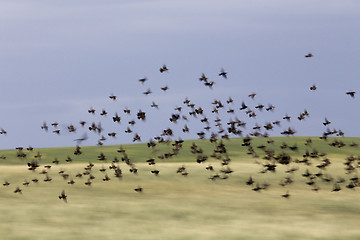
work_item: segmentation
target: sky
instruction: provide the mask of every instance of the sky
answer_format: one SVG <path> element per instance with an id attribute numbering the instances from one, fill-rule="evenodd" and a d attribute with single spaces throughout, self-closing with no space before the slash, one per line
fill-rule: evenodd
<path id="1" fill-rule="evenodd" d="M 88 138 L 82 145 L 96 145 L 100 136 L 87 130 L 92 122 L 101 123 L 107 138 L 103 145 L 132 143 L 134 133 L 139 133 L 143 143 L 158 135 L 166 128 L 174 129 L 173 139 L 197 139 L 197 132 L 205 131 L 208 137 L 212 130 L 216 132 L 212 102 L 216 99 L 221 100 L 225 106 L 218 115 L 226 129 L 227 122 L 236 117 L 248 124 L 243 130 L 245 135 L 253 131 L 252 127 L 281 119 L 281 125 L 268 133 L 275 137 L 289 127 L 295 128 L 297 136 L 320 136 L 327 128 L 322 124 L 326 117 L 330 122 L 329 129 L 340 129 L 348 136 L 360 137 L 360 129 L 357 124 L 360 114 L 359 107 L 360 95 L 351 98 L 346 91 L 360 91 L 360 49 L 359 42 L 360 2 L 353 0 L 336 1 L 332 0 L 236 0 L 232 1 L 192 0 L 100 1 L 84 0 L 66 1 L 2 0 L 0 5 L 0 127 L 8 132 L 0 135 L 0 149 L 11 149 L 21 146 L 45 147 L 76 146 L 76 139 L 87 133 Z M 204 110 L 212 128 L 208 133 L 203 129 L 202 116 L 195 118 L 188 114 L 191 110 L 182 103 L 186 98 Z M 180 120 L 175 124 L 168 121 L 177 106 L 183 106 L 182 115 L 188 116 L 188 121 Z M 59 136 L 51 132 L 56 129 L 50 126 L 48 133 L 41 128 L 44 121 L 48 124 L 58 121 L 61 132 Z M 258 115 L 251 119 L 239 109 L 243 100 Z M 215 84 L 211 89 L 198 80 L 203 72 Z M 260 111 L 254 108 L 257 104 L 275 105 L 274 111 Z M 311 115 L 302 122 L 296 119 L 305 108 Z M 137 120 L 136 113 L 140 110 L 146 112 L 146 121 Z M 136 122 L 130 135 L 124 132 L 133 118 Z M 116 111 L 121 118 L 121 123 L 113 123 L 112 118 Z M 227 80 L 218 75 L 222 68 L 229 74 Z M 76 132 L 71 133 L 66 130 L 71 123 L 77 128 Z M 181 129 L 187 123 L 191 133 L 183 133 Z M 158 70 L 165 63 L 169 70 L 163 73 Z M 287 114 L 293 117 L 289 123 L 281 118 Z M 116 138 L 107 137 L 108 132 L 117 132 Z M 132 109 L 131 115 L 127 115 L 122 111 L 126 108 Z M 159 105 L 159 109 L 151 108 L 152 100 Z M 98 115 L 103 108 L 108 112 L 107 116 Z M 117 96 L 116 102 L 108 98 L 111 93 Z M 78 121 L 86 121 L 87 125 L 82 129 Z M 149 79 L 142 85 L 138 80 L 145 77 Z M 309 87 L 316 83 L 317 91 L 311 91 Z M 233 97 L 234 103 L 226 104 L 228 97 Z M 87 113 L 90 108 L 96 109 L 95 115 Z M 170 89 L 164 92 L 159 88 L 167 85 Z M 146 95 L 142 94 L 150 88 L 153 94 Z M 253 101 L 248 95 L 252 93 L 257 94 Z M 303 57 L 309 53 L 314 55 L 310 58 Z M 230 109 L 234 109 L 234 113 L 226 113 Z"/>

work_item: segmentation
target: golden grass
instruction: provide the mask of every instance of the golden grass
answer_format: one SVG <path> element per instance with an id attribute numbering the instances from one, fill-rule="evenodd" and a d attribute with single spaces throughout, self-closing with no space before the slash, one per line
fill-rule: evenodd
<path id="1" fill-rule="evenodd" d="M 319 183 L 321 190 L 317 192 L 312 192 L 301 175 L 306 168 L 314 172 L 316 167 L 301 167 L 293 176 L 295 183 L 287 187 L 282 187 L 278 185 L 287 167 L 279 166 L 276 173 L 258 174 L 261 168 L 252 158 L 234 162 L 229 166 L 234 170 L 229 179 L 212 181 L 208 179 L 210 173 L 205 170 L 206 164 L 188 163 L 163 163 L 156 166 L 160 171 L 158 178 L 149 172 L 155 167 L 140 163 L 136 165 L 139 169 L 139 175 L 130 174 L 125 164 L 120 164 L 124 174 L 123 179 L 117 179 L 107 170 L 111 179 L 108 183 L 101 180 L 104 175 L 99 170 L 105 164 L 97 163 L 93 169 L 93 173 L 96 178 L 90 188 L 84 185 L 85 179 L 73 179 L 77 182 L 71 187 L 57 172 L 63 169 L 73 177 L 77 172 L 83 171 L 84 163 L 53 166 L 48 173 L 54 179 L 47 183 L 43 182 L 44 176 L 39 174 L 39 170 L 34 172 L 28 171 L 25 165 L 0 167 L 0 176 L 11 183 L 9 187 L 0 186 L 1 215 L 0 220 L 0 235 L 8 239 L 220 239 L 359 239 L 358 217 L 360 213 L 360 203 L 358 199 L 358 190 L 351 190 L 344 188 L 339 192 L 331 192 L 333 183 Z M 244 183 L 250 175 L 260 183 L 267 182 L 271 184 L 268 190 L 256 193 Z M 342 159 L 335 159 L 328 171 L 335 179 L 339 176 L 346 177 L 343 170 Z M 186 177 L 176 174 L 176 169 L 184 164 L 190 174 Z M 37 184 L 32 183 L 27 187 L 21 186 L 24 179 L 30 180 L 35 177 L 41 181 Z M 57 197 L 64 188 L 68 197 L 68 204 Z M 22 195 L 13 193 L 17 185 L 24 191 Z M 281 197 L 288 189 L 291 195 L 288 200 Z M 136 193 L 133 188 L 143 186 L 143 193 Z M 212 163 L 217 170 L 221 167 L 218 163 Z"/>

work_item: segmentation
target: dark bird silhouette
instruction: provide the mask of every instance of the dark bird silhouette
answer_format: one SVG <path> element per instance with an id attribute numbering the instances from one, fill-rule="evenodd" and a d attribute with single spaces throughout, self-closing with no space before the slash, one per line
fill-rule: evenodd
<path id="1" fill-rule="evenodd" d="M 45 121 L 41 127 L 41 129 L 45 129 L 43 130 L 48 131 L 48 127 Z"/>
<path id="2" fill-rule="evenodd" d="M 103 111 L 99 114 L 102 116 L 106 116 L 107 115 L 107 111 L 104 109 L 101 110 Z"/>
<path id="3" fill-rule="evenodd" d="M 7 131 L 2 128 L 0 130 L 0 134 L 2 134 L 6 135 L 7 133 Z"/>
<path id="4" fill-rule="evenodd" d="M 158 109 L 158 105 L 154 103 L 156 102 L 153 101 L 151 105 L 151 107 L 153 107 Z"/>
<path id="5" fill-rule="evenodd" d="M 325 122 L 322 124 L 325 126 L 331 124 L 330 120 L 329 122 L 327 118 L 325 118 Z"/>
<path id="6" fill-rule="evenodd" d="M 247 185 L 252 185 L 256 182 L 252 179 L 251 175 L 248 180 L 246 182 Z"/>
<path id="7" fill-rule="evenodd" d="M 353 98 L 354 98 L 356 92 L 354 91 L 349 91 L 347 92 L 345 93 Z"/>
<path id="8" fill-rule="evenodd" d="M 17 193 L 22 194 L 22 190 L 18 187 L 17 186 L 14 192 L 15 193 Z"/>
<path id="9" fill-rule="evenodd" d="M 144 82 L 148 80 L 145 76 L 144 78 L 139 79 L 138 81 L 142 83 L 143 85 L 144 83 Z"/>
<path id="10" fill-rule="evenodd" d="M 307 58 L 313 57 L 313 54 L 312 53 L 308 53 L 308 54 L 304 56 Z"/>
<path id="11" fill-rule="evenodd" d="M 140 193 L 144 190 L 143 189 L 142 187 L 138 187 L 133 190 Z"/>
<path id="12" fill-rule="evenodd" d="M 256 95 L 256 93 L 251 93 L 253 94 L 249 94 L 248 97 L 252 98 L 253 100 Z"/>
<path id="13" fill-rule="evenodd" d="M 199 79 L 201 81 L 207 82 L 207 78 L 208 79 L 203 72 L 202 75 Z"/>
<path id="14" fill-rule="evenodd" d="M 117 113 L 115 113 L 115 116 L 113 118 L 113 122 L 118 122 L 119 124 L 121 120 L 120 115 L 119 117 Z"/>
<path id="15" fill-rule="evenodd" d="M 226 80 L 227 78 L 227 72 L 225 72 L 223 68 L 222 68 L 219 74 L 219 76 L 221 76 L 225 78 Z"/>
<path id="16" fill-rule="evenodd" d="M 64 202 L 67 203 L 67 194 L 66 196 L 64 189 L 59 196 L 59 199 L 63 199 Z"/>
<path id="17" fill-rule="evenodd" d="M 337 192 L 341 190 L 341 187 L 337 184 L 335 183 L 333 187 L 332 193 L 333 192 Z"/>
<path id="18" fill-rule="evenodd" d="M 289 198 L 290 196 L 289 191 L 287 191 L 285 195 L 284 193 L 282 196 L 284 198 Z"/>
<path id="19" fill-rule="evenodd" d="M 145 95 L 148 95 L 152 93 L 151 89 L 149 87 L 148 90 L 142 93 Z"/>
<path id="20" fill-rule="evenodd" d="M 117 97 L 114 95 L 112 94 L 108 97 L 111 99 L 115 101 Z"/>
<path id="21" fill-rule="evenodd" d="M 165 87 L 161 87 L 161 91 L 162 90 L 165 92 L 169 89 L 168 86 L 163 86 Z"/>
<path id="22" fill-rule="evenodd" d="M 162 73 L 166 71 L 168 71 L 168 69 L 166 65 L 164 64 L 160 69 L 159 71 Z"/>
<path id="23" fill-rule="evenodd" d="M 95 112 L 96 110 L 92 108 L 91 107 L 88 111 L 88 113 L 95 114 Z"/>
<path id="24" fill-rule="evenodd" d="M 315 91 L 317 88 L 315 84 L 313 84 L 310 88 L 310 90 Z"/>
<path id="25" fill-rule="evenodd" d="M 79 145 L 84 141 L 88 139 L 87 133 L 85 133 L 81 136 L 83 137 L 80 137 L 80 138 L 73 140 L 77 142 L 77 145 Z"/>

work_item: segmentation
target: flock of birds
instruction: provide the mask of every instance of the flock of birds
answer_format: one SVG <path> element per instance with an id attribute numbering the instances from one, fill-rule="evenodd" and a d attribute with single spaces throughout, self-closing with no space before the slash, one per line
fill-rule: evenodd
<path id="1" fill-rule="evenodd" d="M 221 164 L 220 170 L 215 172 L 215 167 L 209 163 L 205 169 L 211 173 L 209 179 L 213 181 L 220 179 L 227 179 L 234 172 L 230 167 L 231 160 L 224 142 L 232 137 L 243 137 L 242 146 L 249 156 L 259 159 L 262 154 L 261 161 L 255 161 L 263 168 L 259 173 L 276 172 L 278 165 L 289 166 L 286 172 L 287 176 L 278 183 L 282 186 L 291 185 L 294 181 L 292 174 L 299 170 L 299 167 L 291 167 L 290 162 L 310 166 L 313 160 L 317 160 L 316 168 L 320 171 L 311 173 L 308 168 L 302 175 L 313 191 L 320 191 L 319 181 L 333 183 L 333 192 L 341 191 L 341 187 L 344 183 L 346 188 L 353 189 L 360 186 L 360 179 L 355 175 L 346 180 L 343 178 L 335 179 L 325 172 L 331 162 L 325 153 L 320 153 L 315 150 L 305 152 L 302 159 L 295 159 L 283 150 L 298 151 L 297 145 L 289 146 L 284 142 L 281 146 L 282 152 L 275 152 L 272 147 L 274 142 L 267 132 L 279 127 L 282 121 L 290 122 L 292 120 L 301 121 L 311 116 L 306 109 L 294 117 L 286 115 L 280 120 L 266 122 L 263 126 L 256 124 L 244 138 L 244 130 L 246 126 L 246 122 L 239 119 L 234 113 L 240 109 L 248 118 L 255 118 L 261 111 L 272 112 L 276 107 L 271 104 L 267 106 L 260 104 L 251 107 L 243 101 L 238 106 L 230 96 L 226 101 L 214 100 L 211 104 L 213 118 L 207 117 L 203 108 L 198 106 L 186 97 L 182 104 L 174 108 L 174 112 L 169 115 L 169 121 L 174 124 L 185 122 L 181 130 L 183 134 L 190 133 L 189 122 L 191 118 L 204 126 L 196 132 L 199 139 L 208 139 L 214 146 L 212 154 L 205 154 L 202 148 L 194 142 L 189 149 L 194 156 L 194 160 L 200 164 L 206 162 L 211 158 L 219 160 Z M 45 122 L 41 125 L 41 129 L 59 135 L 64 131 L 75 133 L 80 129 L 87 131 L 80 137 L 75 139 L 76 145 L 73 155 L 77 156 L 82 154 L 81 144 L 88 139 L 88 134 L 93 133 L 99 136 L 97 145 L 101 147 L 108 138 L 115 138 L 119 132 L 111 131 L 106 133 L 101 123 L 80 121 L 78 125 L 70 124 L 61 130 L 58 122 L 53 122 L 49 125 Z M 147 142 L 146 146 L 154 152 L 154 157 L 144 160 L 149 166 L 155 166 L 157 161 L 177 156 L 182 149 L 184 141 L 180 138 L 173 140 L 176 134 L 175 130 L 171 128 L 166 128 Z M 138 174 L 138 170 L 124 148 L 120 146 L 118 150 L 119 157 L 115 157 L 110 164 L 109 169 L 103 167 L 98 170 L 104 174 L 103 181 L 109 181 L 111 176 L 108 170 L 112 171 L 113 175 L 118 178 L 122 178 L 123 172 L 119 165 L 120 161 L 126 163 L 131 173 Z M 68 184 L 75 184 L 74 178 L 88 178 L 83 184 L 90 186 L 95 178 L 92 171 L 95 164 L 91 162 L 84 167 L 84 172 L 71 176 L 63 170 L 58 172 Z M 142 142 L 141 135 L 133 129 L 137 121 L 144 122 L 148 116 L 145 111 L 139 110 L 135 113 L 136 119 L 128 121 L 124 133 L 132 135 L 132 142 Z M 39 151 L 27 165 L 28 169 L 35 172 L 37 170 L 46 176 L 43 181 L 48 182 L 53 181 L 48 172 L 52 165 L 43 165 L 44 169 L 39 171 L 42 155 Z M 360 166 L 360 157 L 349 156 L 345 162 L 345 170 L 347 174 L 356 173 L 356 169 Z M 269 188 L 270 184 L 257 182 L 250 176 L 245 183 L 254 191 L 259 192 Z M 133 116 L 133 110 L 125 108 L 122 115 L 115 112 L 111 118 L 114 123 L 120 124 L 125 116 Z M 345 136 L 341 129 L 327 129 L 320 138 L 327 142 L 329 136 Z M 213 88 L 216 83 L 210 80 L 203 72 L 198 80 L 207 87 Z M 33 152 L 33 148 L 17 147 L 17 157 L 21 159 L 27 159 L 26 151 Z M 107 116 L 109 112 L 104 109 L 100 111 L 90 107 L 87 111 L 91 115 Z M 253 145 L 251 140 L 255 137 L 263 137 L 267 139 L 267 144 L 258 146 Z M 341 148 L 348 145 L 339 139 L 332 141 L 329 145 L 336 148 Z M 280 133 L 285 136 L 292 136 L 297 132 L 289 126 Z M 177 169 L 176 173 L 185 176 L 189 174 L 186 168 L 183 164 Z M 111 160 L 101 151 L 97 157 L 98 161 L 102 162 Z M 225 123 L 220 117 L 223 112 L 234 115 Z M 159 153 L 157 147 L 160 143 L 169 146 L 165 152 Z M 222 68 L 218 76 L 226 80 L 229 74 Z M 66 203 L 68 198 L 64 190 L 63 190 L 58 197 Z M 160 73 L 169 72 L 168 66 L 164 65 L 159 69 Z M 327 127 L 332 124 L 326 117 L 322 125 Z M 308 147 L 312 147 L 312 141 L 309 137 L 304 144 Z M 155 168 L 150 172 L 158 177 L 160 171 Z M 18 185 L 13 193 L 22 194 L 22 190 Z M 137 80 L 143 85 L 147 83 L 147 77 Z M 153 91 L 149 88 L 142 93 L 146 95 L 151 95 Z M 354 99 L 355 95 L 354 90 L 345 93 Z M 117 96 L 112 94 L 108 97 L 113 101 L 117 101 Z M 152 101 L 151 108 L 158 109 L 159 105 Z M 249 93 L 248 98 L 254 100 L 256 93 Z M 318 87 L 314 84 L 310 87 L 310 91 L 316 91 Z M 133 191 L 142 192 L 143 188 L 139 185 Z M 74 160 L 69 155 L 65 161 L 69 163 Z M 165 92 L 170 88 L 166 85 L 160 89 Z M 6 135 L 7 131 L 1 128 L 0 135 Z M 40 181 L 38 177 L 31 180 L 34 184 Z M 282 197 L 289 198 L 290 194 L 288 190 Z M 60 164 L 59 160 L 55 158 L 51 163 Z M 27 187 L 30 183 L 26 180 L 22 184 Z M 350 143 L 349 147 L 357 147 L 356 143 Z M 2 186 L 10 186 L 9 182 L 5 181 Z M 310 58 L 314 56 L 310 53 L 304 56 Z M 2 154 L 1 159 L 7 158 Z M 260 155 L 257 151 L 262 151 Z"/>

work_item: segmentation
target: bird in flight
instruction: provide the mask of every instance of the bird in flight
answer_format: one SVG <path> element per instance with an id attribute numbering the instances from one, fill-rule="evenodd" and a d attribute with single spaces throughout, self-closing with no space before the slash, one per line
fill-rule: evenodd
<path id="1" fill-rule="evenodd" d="M 219 72 L 219 76 L 221 76 L 225 78 L 226 80 L 227 78 L 227 71 L 226 73 L 222 67 L 220 74 Z"/>
<path id="2" fill-rule="evenodd" d="M 166 65 L 165 64 L 160 68 L 160 72 L 163 73 L 163 72 L 168 71 L 168 69 Z"/>
<path id="3" fill-rule="evenodd" d="M 349 91 L 347 92 L 345 93 L 353 98 L 354 98 L 356 92 L 354 91 Z"/>
<path id="4" fill-rule="evenodd" d="M 310 88 L 310 90 L 315 91 L 317 88 L 315 84 L 313 84 Z"/>
<path id="5" fill-rule="evenodd" d="M 138 81 L 142 83 L 143 85 L 144 83 L 144 82 L 148 80 L 145 76 L 144 78 L 139 79 Z"/>
<path id="6" fill-rule="evenodd" d="M 67 194 L 66 196 L 64 189 L 59 196 L 59 199 L 63 199 L 64 202 L 67 203 Z"/>

